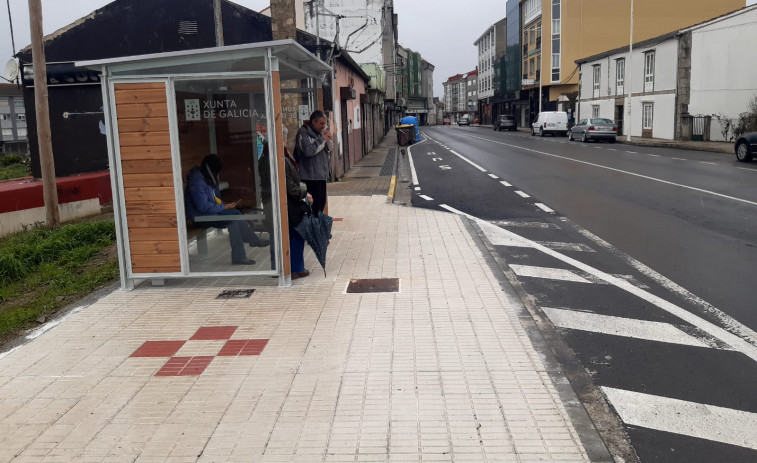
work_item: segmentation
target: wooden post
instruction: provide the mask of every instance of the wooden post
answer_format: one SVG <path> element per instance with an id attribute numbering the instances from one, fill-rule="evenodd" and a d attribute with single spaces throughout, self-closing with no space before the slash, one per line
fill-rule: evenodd
<path id="1" fill-rule="evenodd" d="M 274 121 L 273 126 L 273 135 L 275 136 L 276 152 L 276 159 L 278 176 L 279 205 L 281 213 L 281 226 L 283 270 L 283 275 L 287 276 L 291 275 L 290 249 L 287 196 L 284 154 L 284 143 L 282 127 L 282 109 L 279 71 L 271 72 Z"/>
<path id="2" fill-rule="evenodd" d="M 40 161 L 43 186 L 43 192 L 47 225 L 51 226 L 60 225 L 60 215 L 58 205 L 54 159 L 52 152 L 46 66 L 43 40 L 41 0 L 28 0 L 30 19 L 35 95 L 35 103 Z"/>

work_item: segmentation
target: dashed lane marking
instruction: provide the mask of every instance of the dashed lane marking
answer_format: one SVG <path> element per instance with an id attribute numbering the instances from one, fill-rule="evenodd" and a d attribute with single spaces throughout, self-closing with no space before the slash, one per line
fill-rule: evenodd
<path id="1" fill-rule="evenodd" d="M 673 325 L 666 323 L 626 318 L 572 310 L 542 307 L 542 309 L 556 327 L 564 328 L 651 341 L 709 348 L 709 345 L 689 335 Z"/>
<path id="2" fill-rule="evenodd" d="M 513 186 L 509 183 L 505 181 L 500 181 L 501 184 L 506 187 L 511 187 Z"/>
<path id="3" fill-rule="evenodd" d="M 415 191 L 421 191 L 421 187 L 417 186 L 416 188 L 415 186 Z"/>
<path id="4" fill-rule="evenodd" d="M 521 191 L 515 191 L 515 193 L 524 198 L 528 198 L 531 197 L 527 194 Z"/>
<path id="5" fill-rule="evenodd" d="M 717 165 L 717 163 L 713 162 L 700 161 L 698 162 L 702 164 L 713 165 Z"/>
<path id="6" fill-rule="evenodd" d="M 488 174 L 490 177 L 496 180 L 496 179 L 500 179 L 499 178 L 497 175 L 493 174 L 489 173 L 491 174 Z"/>
<path id="7" fill-rule="evenodd" d="M 434 199 L 426 195 L 422 194 L 418 196 L 426 200 L 427 201 L 431 201 Z"/>
<path id="8" fill-rule="evenodd" d="M 511 264 L 509 266 L 517 276 L 546 279 L 584 283 L 591 283 L 591 281 L 580 276 L 571 270 L 545 267 L 529 266 L 523 265 Z"/>
<path id="9" fill-rule="evenodd" d="M 602 386 L 601 390 L 613 405 L 621 419 L 628 425 L 673 433 L 757 450 L 757 414 L 738 410 L 658 396 Z"/>
<path id="10" fill-rule="evenodd" d="M 554 213 L 555 211 L 542 203 L 535 203 L 536 206 L 545 212 L 550 213 Z"/>

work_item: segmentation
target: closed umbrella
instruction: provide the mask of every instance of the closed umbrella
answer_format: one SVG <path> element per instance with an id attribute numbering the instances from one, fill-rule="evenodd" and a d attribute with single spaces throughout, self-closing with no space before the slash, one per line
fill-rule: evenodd
<path id="1" fill-rule="evenodd" d="M 326 276 L 326 253 L 331 237 L 331 231 L 333 223 L 333 218 L 321 212 L 317 216 L 311 213 L 305 215 L 300 223 L 294 228 L 310 246 L 319 262 L 324 270 L 324 276 Z"/>

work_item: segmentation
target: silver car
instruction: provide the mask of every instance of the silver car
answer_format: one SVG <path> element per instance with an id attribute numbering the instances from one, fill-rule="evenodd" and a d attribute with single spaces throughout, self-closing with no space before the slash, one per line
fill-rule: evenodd
<path id="1" fill-rule="evenodd" d="M 568 134 L 569 140 L 579 139 L 583 142 L 587 142 L 591 140 L 605 140 L 611 143 L 615 143 L 617 135 L 617 125 L 611 120 L 603 118 L 592 118 L 588 119 L 583 119 L 570 129 Z"/>

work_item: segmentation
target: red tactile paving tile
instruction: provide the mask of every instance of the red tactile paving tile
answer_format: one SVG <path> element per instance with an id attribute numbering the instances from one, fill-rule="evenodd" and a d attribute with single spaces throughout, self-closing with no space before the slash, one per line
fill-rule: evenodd
<path id="1" fill-rule="evenodd" d="M 223 347 L 217 356 L 235 356 L 242 355 L 246 356 L 253 355 L 259 355 L 263 350 L 267 344 L 268 340 L 266 339 L 261 339 L 259 340 L 229 340 Z"/>
<path id="2" fill-rule="evenodd" d="M 185 343 L 185 341 L 146 341 L 142 346 L 133 353 L 130 357 L 172 357 Z"/>
<path id="3" fill-rule="evenodd" d="M 220 326 L 216 327 L 200 327 L 197 331 L 189 340 L 223 340 L 230 339 L 232 335 L 236 330 L 237 326 Z"/>
<path id="4" fill-rule="evenodd" d="M 214 357 L 210 356 L 199 356 L 197 357 L 171 357 L 168 361 L 156 374 L 156 376 L 197 376 L 203 373 Z"/>

